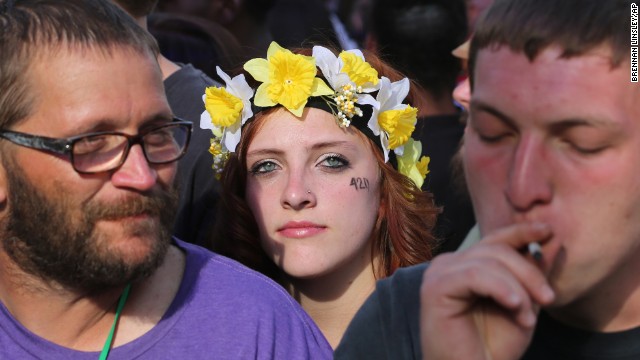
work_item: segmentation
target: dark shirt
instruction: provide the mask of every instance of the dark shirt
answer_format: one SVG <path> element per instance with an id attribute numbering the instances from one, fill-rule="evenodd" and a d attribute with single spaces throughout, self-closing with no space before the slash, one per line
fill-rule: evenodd
<path id="1" fill-rule="evenodd" d="M 414 359 L 422 359 L 420 344 L 419 319 L 420 303 L 419 293 L 424 271 L 429 267 L 427 263 L 400 269 L 391 277 L 378 281 L 375 292 L 367 299 L 350 324 L 341 342 L 335 352 L 334 359 L 387 359 L 391 360 Z M 582 330 L 562 324 L 550 317 L 543 311 L 539 316 L 532 342 L 521 360 L 625 360 L 640 359 L 640 327 L 624 331 L 611 333 L 601 333 Z"/>
<path id="2" fill-rule="evenodd" d="M 523 360 L 553 359 L 574 360 L 584 359 L 593 360 L 635 360 L 640 359 L 640 327 L 624 331 L 609 333 L 601 333 L 581 330 L 558 322 L 542 312 L 538 318 L 538 322 L 532 343 L 522 359 Z"/>
<path id="3" fill-rule="evenodd" d="M 456 172 L 452 160 L 459 148 L 464 131 L 464 125 L 460 120 L 460 114 L 451 115 L 433 116 L 421 118 L 417 121 L 416 128 L 412 136 L 414 139 L 422 142 L 423 154 L 430 157 L 429 172 L 421 189 L 431 192 L 434 196 L 435 205 L 442 207 L 443 212 L 439 214 L 434 233 L 441 242 L 435 253 L 439 253 L 456 250 L 475 222 L 472 206 L 461 179 L 456 179 L 454 173 L 462 174 L 461 170 Z"/>
<path id="4" fill-rule="evenodd" d="M 399 269 L 392 276 L 377 282 L 375 291 L 366 301 L 351 322 L 334 354 L 334 360 L 343 359 L 347 360 L 360 359 L 374 360 L 381 359 L 422 359 L 419 335 L 419 292 L 424 270 L 427 268 L 427 263 Z"/>
<path id="5" fill-rule="evenodd" d="M 219 183 L 215 178 L 212 168 L 213 158 L 208 151 L 212 135 L 210 130 L 200 128 L 200 115 L 205 110 L 202 98 L 207 86 L 220 86 L 201 71 L 188 64 L 186 65 L 179 64 L 182 68 L 169 76 L 164 82 L 165 90 L 170 107 L 176 116 L 194 123 L 192 136 L 188 150 L 184 157 L 179 161 L 177 179 L 179 190 L 179 203 L 174 232 L 177 237 L 194 244 L 203 245 L 215 221 L 215 213 L 219 196 Z"/>

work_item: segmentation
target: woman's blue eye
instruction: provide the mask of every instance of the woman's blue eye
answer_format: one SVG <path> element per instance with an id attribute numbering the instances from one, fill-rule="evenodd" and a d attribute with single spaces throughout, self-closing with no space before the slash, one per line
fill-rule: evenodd
<path id="1" fill-rule="evenodd" d="M 335 155 L 331 155 L 322 160 L 320 164 L 323 166 L 334 169 L 338 169 L 346 166 L 349 164 L 348 161 L 340 156 Z"/>
<path id="2" fill-rule="evenodd" d="M 264 161 L 255 165 L 251 168 L 250 172 L 254 174 L 259 174 L 268 173 L 273 171 L 277 169 L 277 166 L 274 162 L 270 161 Z"/>

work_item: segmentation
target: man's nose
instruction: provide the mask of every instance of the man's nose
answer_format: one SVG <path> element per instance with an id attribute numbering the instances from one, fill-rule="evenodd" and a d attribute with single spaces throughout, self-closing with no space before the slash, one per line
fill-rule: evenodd
<path id="1" fill-rule="evenodd" d="M 143 152 L 142 146 L 139 144 L 134 144 L 130 149 L 127 157 L 124 162 L 113 174 L 111 180 L 114 185 L 118 187 L 125 187 L 141 191 L 146 191 L 152 188 L 157 181 L 157 172 L 148 162 Z"/>
<path id="2" fill-rule="evenodd" d="M 530 210 L 536 206 L 546 204 L 550 202 L 553 194 L 553 185 L 551 179 L 547 155 L 546 149 L 542 140 L 529 136 L 523 136 L 518 144 L 510 166 L 508 184 L 506 191 L 506 197 L 513 208 L 519 212 L 525 212 Z"/>

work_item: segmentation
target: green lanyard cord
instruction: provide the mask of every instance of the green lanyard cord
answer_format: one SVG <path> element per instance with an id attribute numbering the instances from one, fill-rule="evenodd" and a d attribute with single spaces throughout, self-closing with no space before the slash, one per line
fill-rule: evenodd
<path id="1" fill-rule="evenodd" d="M 119 317 L 125 304 L 128 297 L 131 286 L 132 285 L 128 283 L 120 297 L 117 307 L 115 317 L 108 336 L 106 340 L 102 350 L 100 354 L 99 360 L 106 360 L 109 354 L 113 340 L 113 338 L 117 324 L 118 324 Z"/>

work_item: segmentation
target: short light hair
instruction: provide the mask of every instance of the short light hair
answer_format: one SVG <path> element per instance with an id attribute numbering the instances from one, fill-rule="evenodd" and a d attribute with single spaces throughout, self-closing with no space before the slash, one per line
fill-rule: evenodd
<path id="1" fill-rule="evenodd" d="M 116 47 L 123 47 L 144 54 L 156 57 L 158 53 L 158 47 L 153 37 L 135 23 L 133 19 L 115 4 L 105 0 L 0 0 L 0 129 L 7 129 L 30 115 L 33 110 L 28 77 L 29 70 L 35 59 L 42 60 L 56 51 L 65 47 L 69 49 L 100 49 L 108 53 Z"/>

